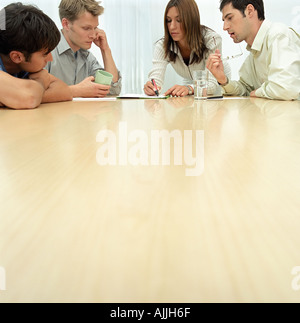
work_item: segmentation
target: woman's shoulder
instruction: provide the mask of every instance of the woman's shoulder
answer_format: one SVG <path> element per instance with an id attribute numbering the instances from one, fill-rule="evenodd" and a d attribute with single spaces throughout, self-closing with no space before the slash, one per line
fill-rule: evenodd
<path id="1" fill-rule="evenodd" d="M 160 38 L 162 39 L 157 40 L 154 44 L 155 47 L 163 47 L 164 43 L 164 38 Z"/>
<path id="2" fill-rule="evenodd" d="M 162 38 L 160 39 L 154 43 L 154 51 L 157 52 L 164 52 L 164 38 Z"/>
<path id="3" fill-rule="evenodd" d="M 215 31 L 209 27 L 205 26 L 203 26 L 203 33 L 205 40 L 208 40 L 214 37 L 216 39 L 221 39 L 221 36 Z"/>
<path id="4" fill-rule="evenodd" d="M 164 38 L 162 38 L 160 39 L 154 43 L 154 52 L 159 53 L 165 52 L 164 51 Z"/>
<path id="5" fill-rule="evenodd" d="M 166 60 L 166 56 L 164 46 L 164 38 L 160 39 L 158 41 L 154 43 L 153 58 L 156 60 L 162 61 Z"/>
<path id="6" fill-rule="evenodd" d="M 221 42 L 222 42 L 222 38 L 217 32 L 210 28 L 206 26 L 203 26 L 203 32 L 204 40 L 206 44 L 206 46 L 210 49 L 214 48 L 215 46 Z"/>

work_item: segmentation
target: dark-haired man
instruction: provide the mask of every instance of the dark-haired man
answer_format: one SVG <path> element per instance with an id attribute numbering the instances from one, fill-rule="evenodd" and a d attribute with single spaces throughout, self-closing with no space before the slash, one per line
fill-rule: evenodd
<path id="1" fill-rule="evenodd" d="M 299 100 L 300 86 L 300 37 L 296 32 L 284 25 L 279 23 L 272 23 L 265 19 L 263 0 L 222 0 L 220 6 L 223 16 L 224 25 L 223 29 L 228 32 L 235 43 L 239 43 L 245 40 L 248 45 L 247 49 L 250 53 L 240 70 L 240 81 L 228 81 L 225 75 L 221 56 L 218 51 L 210 56 L 207 65 L 208 68 L 222 86 L 225 95 L 248 96 L 284 100 Z"/>
<path id="2" fill-rule="evenodd" d="M 26 6 L 20 3 L 14 3 L 5 7 L 2 12 L 2 16 L 5 17 L 5 25 L 0 32 L 0 106 L 4 106 L 15 109 L 23 109 L 36 108 L 42 103 L 64 101 L 72 100 L 71 92 L 67 85 L 48 73 L 44 68 L 48 62 L 52 60 L 51 52 L 59 42 L 60 38 L 60 33 L 52 20 L 36 7 L 30 6 Z"/>

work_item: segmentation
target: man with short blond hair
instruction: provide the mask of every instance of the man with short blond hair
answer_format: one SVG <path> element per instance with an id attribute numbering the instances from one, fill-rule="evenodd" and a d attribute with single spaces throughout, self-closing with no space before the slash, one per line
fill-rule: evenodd
<path id="1" fill-rule="evenodd" d="M 108 95 L 119 95 L 121 91 L 121 76 L 116 66 L 104 31 L 98 28 L 99 22 L 99 16 L 104 13 L 104 8 L 95 0 L 62 0 L 59 6 L 59 13 L 63 28 L 61 32 L 62 37 L 59 44 L 52 53 L 53 57 L 53 62 L 49 62 L 47 66 L 48 71 L 68 84 L 74 97 L 105 97 Z M 113 80 L 111 86 L 103 85 L 95 83 L 95 75 L 98 70 L 105 70 L 113 75 Z M 99 48 L 103 59 L 104 69 L 100 64 L 96 58 L 89 50 L 93 43 Z"/>

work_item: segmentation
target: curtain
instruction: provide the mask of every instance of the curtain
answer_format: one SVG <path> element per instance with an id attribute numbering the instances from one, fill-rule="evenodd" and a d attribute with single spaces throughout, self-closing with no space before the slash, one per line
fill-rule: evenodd
<path id="1" fill-rule="evenodd" d="M 163 20 L 164 8 L 169 0 L 129 0 L 125 1 L 115 0 L 104 0 L 103 4 L 105 8 L 105 12 L 103 16 L 103 23 L 116 63 L 122 74 L 123 78 L 123 93 L 142 93 L 143 87 L 147 80 L 147 76 L 151 69 L 152 65 L 152 56 L 154 43 L 163 36 Z"/>

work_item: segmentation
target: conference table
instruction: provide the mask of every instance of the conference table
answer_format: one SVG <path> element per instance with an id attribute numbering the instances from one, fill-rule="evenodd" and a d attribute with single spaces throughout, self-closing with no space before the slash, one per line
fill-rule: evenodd
<path id="1" fill-rule="evenodd" d="M 171 303 L 240 302 L 300 302 L 300 102 L 273 101 L 256 98 L 225 98 L 221 100 L 196 100 L 192 97 L 185 98 L 122 100 L 112 98 L 108 100 L 76 101 L 41 105 L 38 109 L 21 111 L 0 108 L 0 302 L 24 302 Z"/>

